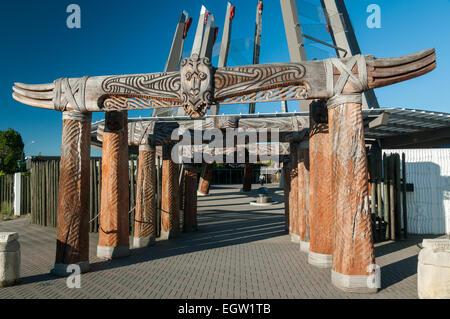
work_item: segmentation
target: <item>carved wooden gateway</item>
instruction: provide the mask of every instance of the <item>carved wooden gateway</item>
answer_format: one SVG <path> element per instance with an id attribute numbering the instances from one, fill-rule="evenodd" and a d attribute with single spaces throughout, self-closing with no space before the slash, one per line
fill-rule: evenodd
<path id="1" fill-rule="evenodd" d="M 182 62 L 180 71 L 132 75 L 100 76 L 57 79 L 53 83 L 34 85 L 15 83 L 13 98 L 22 103 L 37 107 L 63 112 L 63 137 L 57 238 L 58 242 L 54 272 L 65 276 L 67 264 L 79 263 L 84 271 L 88 271 L 88 208 L 85 204 L 89 194 L 88 174 L 89 142 L 91 112 L 107 112 L 103 140 L 103 175 L 100 235 L 98 255 L 107 258 L 129 255 L 128 230 L 128 212 L 124 205 L 128 197 L 126 160 L 128 142 L 140 147 L 136 214 L 134 246 L 141 247 L 153 243 L 155 234 L 155 211 L 154 180 L 155 144 L 153 128 L 140 127 L 138 133 L 128 136 L 128 122 L 121 111 L 154 108 L 183 108 L 191 118 L 202 118 L 212 105 L 297 100 L 323 100 L 322 123 L 311 121 L 311 132 L 301 138 L 305 140 L 291 149 L 291 180 L 286 182 L 291 200 L 286 210 L 293 240 L 301 242 L 302 250 L 310 251 L 310 262 L 321 267 L 332 267 L 332 282 L 341 289 L 358 292 L 374 292 L 378 288 L 367 284 L 373 274 L 375 265 L 368 197 L 367 164 L 364 141 L 364 128 L 361 108 L 363 92 L 414 78 L 431 71 L 436 67 L 435 49 L 429 49 L 417 53 L 396 58 L 378 58 L 368 55 L 358 55 L 346 58 L 296 63 L 280 63 L 214 68 L 208 58 L 194 54 Z M 163 234 L 168 238 L 175 236 L 179 228 L 178 167 L 170 157 L 170 145 L 166 143 L 163 156 Z M 186 188 L 182 205 L 188 209 L 186 230 L 196 230 L 196 192 Z M 193 185 L 197 186 L 191 167 L 185 167 L 184 177 Z M 322 189 L 320 182 L 323 178 L 331 182 L 331 191 Z M 299 195 L 299 190 L 307 188 L 309 193 Z M 322 224 L 327 224 L 327 233 L 323 235 Z M 325 170 L 317 163 L 324 163 Z"/>

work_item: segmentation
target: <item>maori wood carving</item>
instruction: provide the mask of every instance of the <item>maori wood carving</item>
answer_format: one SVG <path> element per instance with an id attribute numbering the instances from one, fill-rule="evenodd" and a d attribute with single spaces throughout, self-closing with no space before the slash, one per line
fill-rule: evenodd
<path id="1" fill-rule="evenodd" d="M 196 118 L 203 116 L 206 112 L 207 109 L 213 100 L 212 79 L 212 67 L 209 58 L 200 58 L 197 54 L 193 54 L 190 58 L 186 58 L 182 61 L 180 74 L 181 76 L 181 90 L 180 94 L 183 107 L 189 116 Z"/>
<path id="2" fill-rule="evenodd" d="M 327 60 L 290 63 L 266 64 L 220 68 L 216 69 L 211 67 L 208 60 L 196 58 L 195 55 L 185 61 L 180 72 L 170 72 L 130 75 L 86 77 L 56 80 L 55 83 L 31 85 L 15 82 L 13 98 L 22 103 L 37 107 L 62 111 L 71 110 L 87 111 L 91 112 L 171 107 L 184 107 L 193 118 L 203 116 L 209 104 L 224 104 L 277 101 L 283 100 L 318 99 L 331 98 L 334 94 L 327 89 L 327 79 L 332 79 L 333 85 L 340 80 L 341 71 L 335 67 L 329 69 Z M 429 49 L 417 53 L 396 58 L 385 58 L 377 59 L 372 56 L 362 56 L 367 73 L 354 66 L 351 71 L 354 75 L 368 84 L 364 87 L 345 86 L 343 94 L 359 93 L 366 89 L 372 89 L 400 82 L 428 73 L 436 67 L 436 55 L 434 49 Z M 343 66 L 352 58 L 335 59 Z"/>
<path id="3" fill-rule="evenodd" d="M 89 259 L 89 205 L 89 161 L 90 147 L 89 138 L 91 122 L 90 117 L 84 121 L 80 121 L 68 119 L 63 119 L 63 128 L 60 170 L 58 208 L 57 231 L 57 244 L 55 264 L 71 264 L 81 262 L 87 262 Z"/>

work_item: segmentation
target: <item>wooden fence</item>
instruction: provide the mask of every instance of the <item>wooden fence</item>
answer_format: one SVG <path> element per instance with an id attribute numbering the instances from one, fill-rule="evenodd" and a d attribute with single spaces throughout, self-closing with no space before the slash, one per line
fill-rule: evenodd
<path id="1" fill-rule="evenodd" d="M 377 156 L 369 157 L 370 206 L 372 218 L 375 242 L 379 242 L 387 240 L 391 240 L 406 239 L 408 230 L 407 225 L 407 217 L 406 194 L 409 188 L 406 179 L 405 154 L 403 153 L 401 159 L 399 154 L 384 155 L 381 159 L 381 153 Z"/>
<path id="2" fill-rule="evenodd" d="M 1 213 L 11 214 L 13 211 L 14 207 L 14 175 L 2 175 L 4 176 L 0 176 L 0 209 Z"/>
<path id="3" fill-rule="evenodd" d="M 30 181 L 31 205 L 31 223 L 44 226 L 56 227 L 57 217 L 58 192 L 59 182 L 59 160 L 53 159 L 51 160 L 33 160 L 31 163 L 31 177 Z M 90 163 L 90 232 L 98 232 L 101 197 L 101 176 L 102 174 L 100 158 L 91 158 Z M 129 160 L 129 210 L 135 207 L 136 189 L 136 177 L 137 169 L 136 160 Z M 134 231 L 134 209 L 130 214 L 130 231 Z"/>

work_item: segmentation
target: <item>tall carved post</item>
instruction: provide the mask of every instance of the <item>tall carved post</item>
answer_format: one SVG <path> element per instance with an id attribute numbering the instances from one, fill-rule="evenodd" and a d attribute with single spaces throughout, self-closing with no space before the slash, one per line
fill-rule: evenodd
<path id="1" fill-rule="evenodd" d="M 251 191 L 253 172 L 253 163 L 246 163 L 245 166 L 244 170 L 243 185 L 243 192 L 249 192 Z"/>
<path id="2" fill-rule="evenodd" d="M 300 237 L 298 219 L 298 169 L 297 148 L 295 144 L 291 142 L 290 147 L 290 166 L 289 168 L 290 172 L 290 176 L 289 207 L 289 230 L 292 242 L 299 243 L 300 241 Z"/>
<path id="3" fill-rule="evenodd" d="M 138 168 L 136 192 L 136 201 L 135 222 L 133 244 L 134 249 L 148 246 L 154 243 L 156 235 L 156 200 L 155 196 L 156 192 L 155 152 L 155 146 L 145 144 L 139 146 Z"/>
<path id="4" fill-rule="evenodd" d="M 289 209 L 290 185 L 290 174 L 289 163 L 286 161 L 284 161 L 282 170 L 283 174 L 283 179 L 284 195 L 284 199 L 285 219 L 285 228 L 289 233 L 290 227 Z"/>
<path id="5" fill-rule="evenodd" d="M 162 192 L 161 215 L 161 239 L 169 239 L 178 235 L 180 225 L 179 181 L 178 166 L 171 158 L 172 143 L 168 143 L 163 145 L 162 183 Z"/>
<path id="6" fill-rule="evenodd" d="M 211 164 L 204 163 L 202 166 L 202 170 L 197 195 L 200 196 L 205 196 L 209 194 L 210 185 L 212 180 L 213 174 L 213 165 Z"/>
<path id="7" fill-rule="evenodd" d="M 297 154 L 298 170 L 297 174 L 298 186 L 298 222 L 300 246 L 300 250 L 304 252 L 309 252 L 310 240 L 309 208 L 309 161 L 309 141 L 305 140 L 297 145 Z"/>
<path id="8" fill-rule="evenodd" d="M 89 267 L 89 171 L 90 145 L 91 113 L 83 113 L 76 111 L 67 111 L 63 113 L 63 124 L 60 169 L 57 227 L 57 240 L 55 264 L 52 273 L 62 276 L 68 275 L 67 268 L 68 264 L 79 264 L 82 273 L 88 271 Z"/>
<path id="9" fill-rule="evenodd" d="M 311 103 L 310 108 L 310 156 L 309 202 L 310 206 L 309 214 L 310 228 L 310 249 L 308 257 L 308 262 L 313 265 L 322 268 L 330 268 L 332 265 L 332 258 L 334 238 L 334 213 L 332 205 L 333 191 L 333 182 L 331 178 L 332 171 L 331 160 L 331 141 L 328 128 L 328 121 L 326 101 L 320 101 Z"/>
<path id="10" fill-rule="evenodd" d="M 185 164 L 184 174 L 184 178 L 183 217 L 183 231 L 188 232 L 196 231 L 198 229 L 197 216 L 197 169 L 195 165 L 191 164 Z"/>
<path id="11" fill-rule="evenodd" d="M 107 112 L 105 115 L 105 128 L 103 137 L 102 162 L 101 210 L 100 217 L 99 240 L 97 248 L 97 256 L 101 258 L 105 258 L 109 259 L 123 257 L 129 255 L 129 219 L 128 208 L 129 204 L 128 193 L 128 147 L 127 134 L 125 129 L 127 121 L 125 112 Z"/>
<path id="12" fill-rule="evenodd" d="M 327 101 L 330 136 L 332 143 L 331 154 L 332 158 L 335 206 L 335 240 L 332 261 L 332 281 L 335 286 L 346 291 L 365 293 L 376 292 L 377 283 L 373 283 L 375 267 L 375 261 L 369 204 L 368 189 L 368 174 L 364 135 L 364 127 L 362 113 L 362 99 L 361 94 L 348 94 L 347 92 L 360 92 L 367 88 L 367 72 L 365 59 L 361 57 L 353 57 L 345 64 L 335 59 L 327 60 L 327 90 L 336 95 Z M 333 80 L 336 68 L 340 74 L 335 85 Z M 358 70 L 359 78 L 354 75 L 356 69 Z"/>

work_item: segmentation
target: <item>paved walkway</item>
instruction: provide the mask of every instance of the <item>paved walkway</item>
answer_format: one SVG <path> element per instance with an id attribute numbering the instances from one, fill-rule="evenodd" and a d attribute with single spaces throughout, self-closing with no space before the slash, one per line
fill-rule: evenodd
<path id="1" fill-rule="evenodd" d="M 213 188 L 211 196 L 199 198 L 199 232 L 184 234 L 170 241 L 158 241 L 154 247 L 132 250 L 131 257 L 110 261 L 103 261 L 96 258 L 97 233 L 90 235 L 91 272 L 81 275 L 81 289 L 67 289 L 65 278 L 59 278 L 49 274 L 54 262 L 55 246 L 55 229 L 30 225 L 28 218 L 0 223 L 0 231 L 19 231 L 22 254 L 21 283 L 15 286 L 0 289 L 0 299 L 5 298 L 417 298 L 417 255 L 420 249 L 417 245 L 424 237 L 412 236 L 408 241 L 384 243 L 376 246 L 376 262 L 381 266 L 382 290 L 376 294 L 368 295 L 350 294 L 340 291 L 330 283 L 330 269 L 318 269 L 308 264 L 306 254 L 300 252 L 297 244 L 291 243 L 284 229 L 284 215 L 282 189 L 271 188 L 276 205 L 262 208 L 248 205 L 251 197 L 239 192 L 239 186 L 222 186 Z"/>

